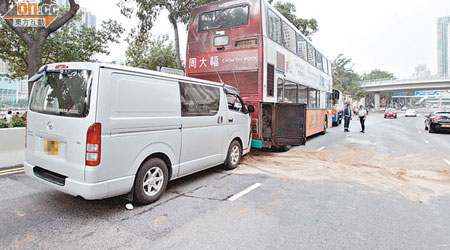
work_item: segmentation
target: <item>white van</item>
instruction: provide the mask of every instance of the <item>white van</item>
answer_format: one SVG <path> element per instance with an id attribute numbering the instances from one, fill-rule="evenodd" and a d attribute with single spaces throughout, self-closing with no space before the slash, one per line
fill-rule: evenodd
<path id="1" fill-rule="evenodd" d="M 250 125 L 251 119 L 249 114 L 255 110 L 253 106 L 246 107 L 236 89 L 217 83 L 130 67 L 97 63 L 71 63 L 48 64 L 29 80 L 34 83 L 28 109 L 26 159 L 24 165 L 27 174 L 64 192 L 87 199 L 99 199 L 127 194 L 139 203 L 148 204 L 158 199 L 165 190 L 169 181 L 214 166 L 223 164 L 229 169 L 236 168 L 241 157 L 250 151 L 251 135 Z"/>

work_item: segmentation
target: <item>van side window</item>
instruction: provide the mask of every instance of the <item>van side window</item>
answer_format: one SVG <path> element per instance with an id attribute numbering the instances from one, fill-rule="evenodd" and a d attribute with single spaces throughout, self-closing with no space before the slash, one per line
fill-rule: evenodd
<path id="1" fill-rule="evenodd" d="M 218 112 L 220 100 L 220 88 L 211 86 L 206 86 L 198 84 L 194 84 L 182 82 L 180 82 L 181 110 L 183 116 L 215 116 Z"/>
<path id="2" fill-rule="evenodd" d="M 228 106 L 229 110 L 231 110 L 244 113 L 244 109 L 245 109 L 243 104 L 240 99 L 239 99 L 237 95 L 227 93 L 227 98 Z"/>

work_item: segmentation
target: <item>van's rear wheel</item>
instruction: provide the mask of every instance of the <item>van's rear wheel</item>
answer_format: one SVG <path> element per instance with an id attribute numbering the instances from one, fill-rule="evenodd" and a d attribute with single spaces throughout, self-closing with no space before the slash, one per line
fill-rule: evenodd
<path id="1" fill-rule="evenodd" d="M 240 162 L 242 152 L 240 143 L 238 141 L 234 140 L 230 145 L 228 151 L 227 158 L 225 164 L 225 169 L 232 170 L 230 169 L 234 169 L 238 166 L 239 160 Z"/>
<path id="2" fill-rule="evenodd" d="M 135 199 L 138 203 L 143 204 L 149 204 L 159 199 L 165 190 L 167 186 L 168 182 L 168 168 L 165 162 L 158 158 L 153 158 L 146 161 L 140 168 L 136 176 L 134 186 L 134 193 Z"/>

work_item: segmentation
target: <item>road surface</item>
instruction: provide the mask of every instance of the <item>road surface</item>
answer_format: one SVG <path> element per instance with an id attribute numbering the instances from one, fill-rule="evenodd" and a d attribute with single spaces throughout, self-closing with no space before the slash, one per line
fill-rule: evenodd
<path id="1" fill-rule="evenodd" d="M 381 114 L 370 114 L 366 123 L 366 133 L 360 133 L 359 122 L 355 119 L 351 122 L 350 133 L 344 133 L 342 126 L 328 129 L 326 135 L 309 138 L 306 146 L 293 148 L 287 153 L 255 152 L 244 158 L 237 170 L 224 171 L 217 167 L 170 183 L 167 191 L 158 202 L 146 206 L 136 206 L 131 211 L 124 208 L 127 202 L 120 197 L 97 201 L 88 201 L 61 193 L 24 175 L 19 166 L 0 171 L 0 249 L 450 249 L 450 173 L 450 134 L 430 134 L 423 128 L 424 115 L 414 118 L 405 118 L 401 113 L 399 119 L 385 120 Z"/>

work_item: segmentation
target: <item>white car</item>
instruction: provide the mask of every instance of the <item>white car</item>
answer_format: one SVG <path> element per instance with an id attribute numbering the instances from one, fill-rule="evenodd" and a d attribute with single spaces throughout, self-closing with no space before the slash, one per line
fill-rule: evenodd
<path id="1" fill-rule="evenodd" d="M 407 109 L 405 113 L 405 117 L 416 117 L 417 115 L 417 113 L 415 109 Z"/>
<path id="2" fill-rule="evenodd" d="M 250 125 L 251 119 L 249 114 L 255 110 L 253 106 L 246 107 L 237 90 L 231 87 L 218 83 L 129 67 L 97 63 L 57 63 L 42 67 L 38 73 L 29 80 L 34 83 L 28 109 L 26 148 L 24 165 L 26 174 L 66 193 L 88 199 L 100 199 L 127 194 L 129 199 L 133 199 L 142 204 L 147 204 L 157 200 L 166 189 L 168 181 L 224 163 L 227 169 L 236 168 L 241 157 L 250 151 L 251 135 Z"/>

